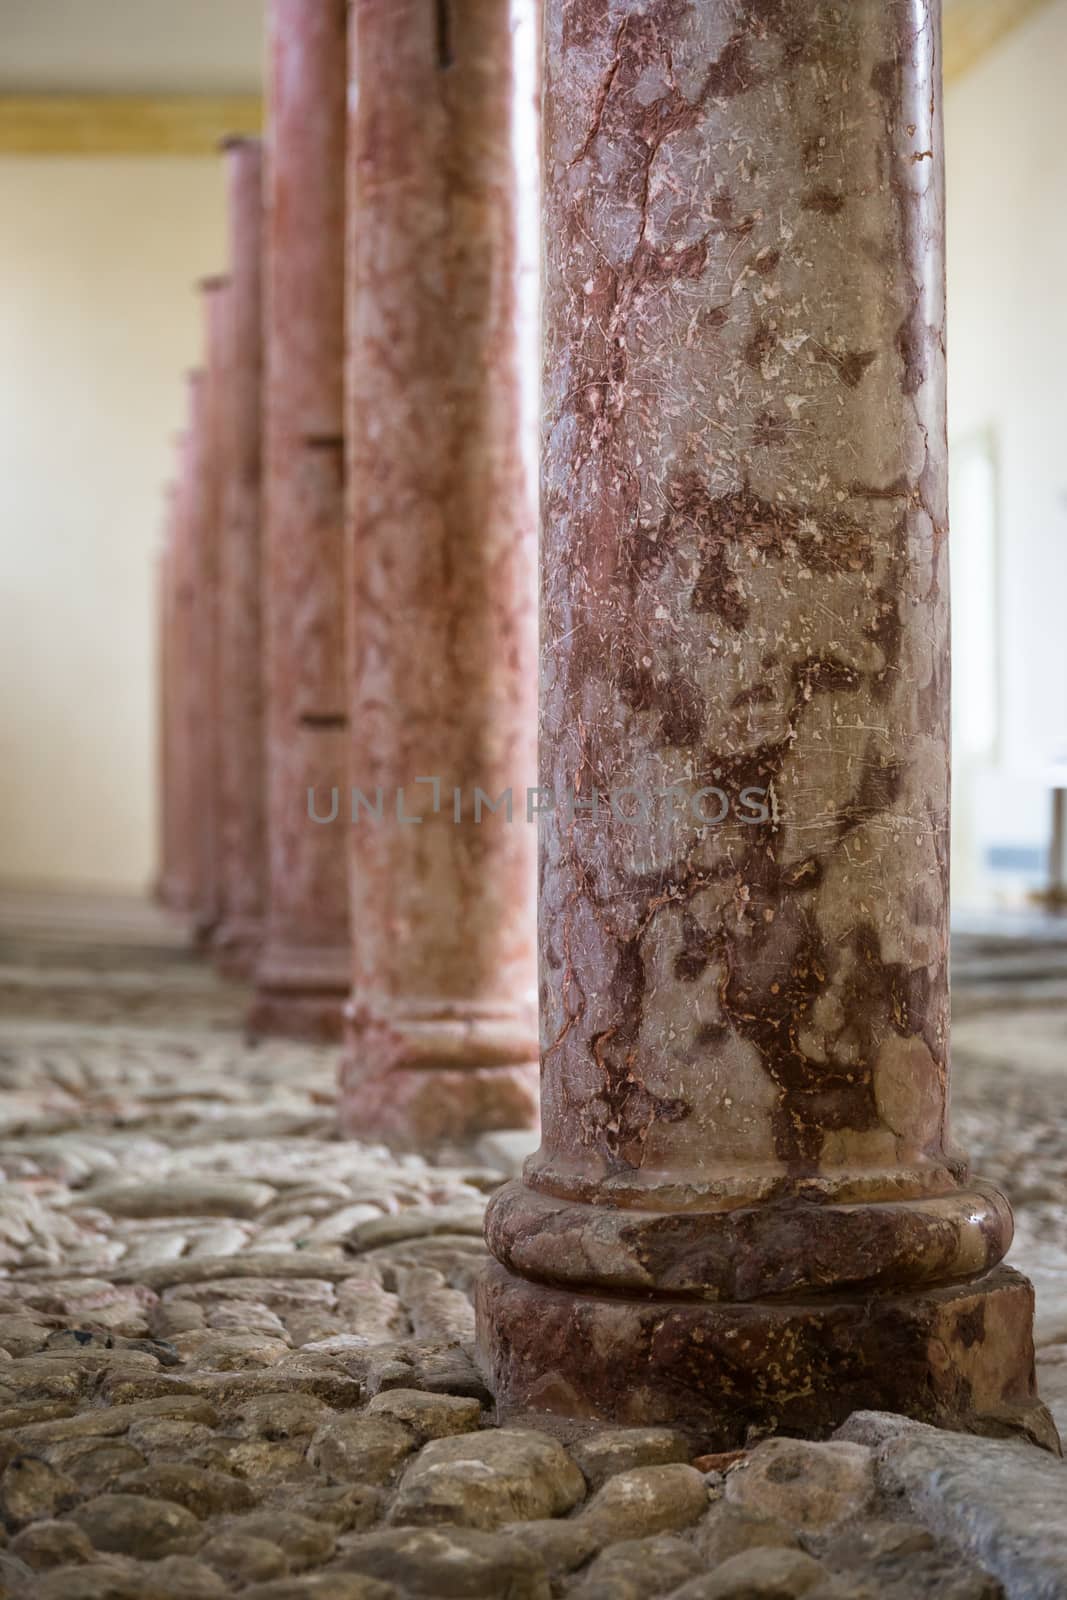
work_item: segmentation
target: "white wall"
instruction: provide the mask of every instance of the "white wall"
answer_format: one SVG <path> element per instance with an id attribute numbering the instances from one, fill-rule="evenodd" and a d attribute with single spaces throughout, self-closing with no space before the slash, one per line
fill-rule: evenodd
<path id="1" fill-rule="evenodd" d="M 195 94 L 256 92 L 261 86 L 265 0 L 0 0 L 0 88 L 10 92 L 170 94 L 187 92 Z"/>
<path id="2" fill-rule="evenodd" d="M 154 867 L 155 731 L 153 564 L 172 435 L 182 419 L 182 371 L 198 358 L 199 322 L 190 283 L 225 259 L 222 175 L 212 159 L 0 159 L 0 809 L 0 877 L 140 888 Z M 1067 146 L 1067 100 L 1061 80 L 1067 53 L 1067 0 L 1052 0 L 947 94 L 950 434 L 961 441 L 991 429 L 1000 468 L 1000 775 L 960 785 L 961 814 L 970 805 L 974 844 L 1040 842 L 1047 808 L 1032 773 L 1067 745 Z M 25 0 L 0 0 L 0 14 L 28 30 L 37 10 Z M 250 18 L 259 0 L 241 0 Z"/>
<path id="3" fill-rule="evenodd" d="M 199 358 L 200 326 L 192 282 L 225 263 L 223 174 L 214 159 L 0 159 L 0 710 L 0 879 L 141 889 L 155 867 L 155 572 L 164 485 L 170 473 L 172 438 L 184 415 L 183 372 Z"/>
<path id="4" fill-rule="evenodd" d="M 999 772 L 975 776 L 973 794 L 960 793 L 960 808 L 971 804 L 976 857 L 990 844 L 1042 846 L 1048 810 L 1039 771 L 1060 754 L 1067 759 L 1067 145 L 1067 100 L 1063 80 L 1067 51 L 1067 0 L 1055 0 L 1014 31 L 946 96 L 946 144 L 948 171 L 949 438 L 967 442 L 984 429 L 991 433 L 999 471 L 999 636 L 990 642 L 1000 661 Z M 980 874 L 959 874 L 962 899 L 981 891 Z M 953 542 L 957 596 L 961 596 L 962 527 Z"/>

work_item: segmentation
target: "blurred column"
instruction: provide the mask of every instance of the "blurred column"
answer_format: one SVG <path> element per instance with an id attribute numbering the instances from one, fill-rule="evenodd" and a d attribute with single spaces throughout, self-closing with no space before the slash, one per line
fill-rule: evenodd
<path id="1" fill-rule="evenodd" d="M 347 727 L 343 675 L 343 252 L 346 0 L 271 0 L 271 125 L 267 148 L 266 419 L 266 544 L 264 568 L 268 877 L 265 943 L 257 971 L 251 1026 L 265 1031 L 320 1038 L 339 1038 L 349 967 L 346 829 L 343 810 L 333 823 L 312 820 L 309 790 L 318 816 L 329 816 L 331 789 L 344 790 L 347 770 Z"/>
<path id="2" fill-rule="evenodd" d="M 351 11 L 348 369 L 349 502 L 352 783 L 370 803 L 350 828 L 354 972 L 341 1085 L 341 1119 L 348 1132 L 419 1144 L 536 1119 L 534 829 L 526 819 L 526 791 L 535 782 L 536 524 L 520 367 L 521 319 L 518 224 L 520 183 L 536 183 L 535 140 L 516 159 L 513 12 L 526 10 L 489 0 L 433 5 L 424 0 L 354 0 Z"/>
<path id="3" fill-rule="evenodd" d="M 213 936 L 222 915 L 220 843 L 221 782 L 220 777 L 219 609 L 219 558 L 221 523 L 221 418 L 229 352 L 226 328 L 228 279 L 215 275 L 200 282 L 204 319 L 205 364 L 202 377 L 194 381 L 195 424 L 190 481 L 194 582 L 195 713 L 193 726 L 195 778 L 193 828 L 197 860 L 195 908 L 195 930 L 204 941 Z"/>
<path id="4" fill-rule="evenodd" d="M 187 374 L 187 425 L 181 437 L 172 529 L 169 590 L 171 611 L 167 651 L 169 776 L 166 797 L 173 861 L 173 888 L 167 894 L 167 904 L 179 913 L 195 916 L 200 902 L 200 855 L 196 813 L 201 779 L 198 764 L 199 671 L 201 663 L 197 647 L 198 613 L 198 443 L 203 382 L 202 372 Z"/>
<path id="5" fill-rule="evenodd" d="M 236 138 L 224 146 L 229 190 L 230 288 L 228 292 L 226 396 L 219 418 L 222 471 L 219 577 L 219 747 L 221 823 L 220 872 L 222 919 L 213 942 L 224 968 L 240 976 L 251 976 L 261 939 L 265 872 L 264 783 L 261 614 L 262 328 L 262 260 L 263 210 L 262 149 L 258 140 Z"/>
<path id="6" fill-rule="evenodd" d="M 541 781 L 557 798 L 541 849 L 542 1148 L 491 1205 L 486 1236 L 498 1260 L 480 1293 L 480 1335 L 502 1409 L 540 1408 L 628 1423 L 682 1422 L 722 1449 L 743 1443 L 750 1426 L 824 1435 L 856 1409 L 892 1410 L 955 1426 L 1051 1428 L 1034 1399 L 1031 1286 L 1001 1263 L 1013 1229 L 1004 1196 L 971 1176 L 948 1131 L 948 621 L 941 92 L 937 3 L 795 6 L 747 0 L 680 6 L 621 0 L 596 8 L 546 0 Z"/>
<path id="7" fill-rule="evenodd" d="M 177 910 L 179 901 L 176 821 L 178 776 L 175 761 L 176 655 L 177 604 L 175 595 L 180 485 L 175 481 L 167 485 L 164 502 L 164 532 L 157 558 L 156 576 L 157 838 L 157 876 L 154 895 L 165 906 Z M 182 443 L 180 439 L 175 444 L 180 470 Z"/>

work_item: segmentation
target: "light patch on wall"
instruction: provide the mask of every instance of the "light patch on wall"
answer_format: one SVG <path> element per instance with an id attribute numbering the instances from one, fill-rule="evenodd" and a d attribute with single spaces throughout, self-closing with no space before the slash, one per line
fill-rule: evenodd
<path id="1" fill-rule="evenodd" d="M 943 13 L 943 62 L 946 81 L 951 82 L 960 78 L 995 48 L 1008 33 L 1046 6 L 1050 0 L 946 0 Z"/>

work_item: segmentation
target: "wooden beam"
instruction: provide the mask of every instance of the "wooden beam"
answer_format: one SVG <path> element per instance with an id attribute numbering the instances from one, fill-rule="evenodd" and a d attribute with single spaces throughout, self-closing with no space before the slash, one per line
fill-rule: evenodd
<path id="1" fill-rule="evenodd" d="M 1049 4 L 1051 0 L 947 0 L 943 16 L 943 56 L 945 81 L 952 84 L 972 68 L 1012 30 Z"/>
<path id="2" fill-rule="evenodd" d="M 39 156 L 94 156 L 99 155 L 198 156 L 216 153 L 220 141 L 229 134 L 255 134 L 261 131 L 263 120 L 262 100 L 257 96 L 177 96 L 0 94 L 0 155 Z"/>

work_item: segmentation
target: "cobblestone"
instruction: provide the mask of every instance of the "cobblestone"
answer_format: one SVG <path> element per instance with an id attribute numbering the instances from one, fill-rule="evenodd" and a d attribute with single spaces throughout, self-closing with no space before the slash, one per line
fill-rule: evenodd
<path id="1" fill-rule="evenodd" d="M 534 1600 L 761 1594 L 1022 1596 L 1012 1573 L 1040 1584 L 1040 1540 L 1027 1560 L 957 1503 L 968 1482 L 995 1484 L 1004 1449 L 1018 1452 L 1020 1483 L 1067 1471 L 1035 1446 L 971 1440 L 950 1512 L 911 1468 L 894 1419 L 859 1418 L 847 1442 L 820 1446 L 775 1439 L 709 1462 L 698 1441 L 664 1428 L 500 1429 L 472 1348 L 471 1291 L 485 1256 L 480 1224 L 487 1199 L 529 1147 L 523 1136 L 485 1141 L 481 1148 L 396 1157 L 380 1145 L 340 1141 L 333 1117 L 335 1058 L 330 1050 L 243 1038 L 244 992 L 215 979 L 179 947 L 16 941 L 0 934 L 0 1450 L 0 1512 L 6 1532 L 0 1586 L 23 1600 L 184 1600 L 236 1593 L 254 1600 L 405 1600 L 409 1596 Z M 1009 1005 L 985 1006 L 985 990 L 965 983 L 957 1049 L 956 1120 L 979 1170 L 1005 1186 L 1018 1208 L 1017 1262 L 1037 1279 L 1040 1364 L 1052 1406 L 1067 1422 L 1067 1090 L 1043 1053 L 1019 1060 Z M 1064 1030 L 1067 1007 L 1044 1007 L 1045 1033 Z"/>

